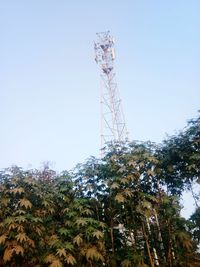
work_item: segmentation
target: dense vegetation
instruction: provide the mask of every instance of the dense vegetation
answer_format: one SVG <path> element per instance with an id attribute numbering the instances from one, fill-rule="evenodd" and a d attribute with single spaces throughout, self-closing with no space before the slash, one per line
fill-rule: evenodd
<path id="1" fill-rule="evenodd" d="M 42 171 L 34 170 L 24 171 L 16 166 L 0 172 L 0 266 L 44 266 L 59 267 L 63 266 L 90 267 L 96 266 L 125 267 L 165 266 L 174 267 L 191 267 L 200 266 L 200 256 L 198 248 L 200 241 L 200 217 L 199 196 L 196 189 L 200 182 L 200 117 L 189 122 L 188 126 L 180 134 L 171 137 L 161 145 L 139 142 L 128 143 L 123 145 L 115 144 L 110 144 L 107 148 L 104 159 L 91 158 L 84 164 L 78 165 L 72 173 L 64 172 L 58 175 L 46 166 Z M 180 215 L 181 206 L 180 201 L 182 195 L 185 190 L 191 190 L 196 204 L 196 210 L 188 221 Z"/>

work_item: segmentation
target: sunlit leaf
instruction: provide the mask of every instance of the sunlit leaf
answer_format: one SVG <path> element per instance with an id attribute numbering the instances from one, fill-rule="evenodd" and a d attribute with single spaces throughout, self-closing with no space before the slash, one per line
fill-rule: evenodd
<path id="1" fill-rule="evenodd" d="M 114 182 L 111 186 L 110 188 L 113 189 L 119 188 L 120 185 L 118 183 Z"/>
<path id="2" fill-rule="evenodd" d="M 34 240 L 33 240 L 29 238 L 27 241 L 27 242 L 29 245 L 30 246 L 34 248 L 35 248 L 35 244 Z"/>
<path id="3" fill-rule="evenodd" d="M 125 178 L 123 178 L 119 181 L 123 184 L 128 184 L 129 183 L 129 179 Z"/>
<path id="4" fill-rule="evenodd" d="M 57 253 L 55 253 L 61 257 L 63 256 L 66 257 L 66 249 L 64 248 L 60 248 L 62 249 L 57 249 Z"/>
<path id="5" fill-rule="evenodd" d="M 9 248 L 6 248 L 4 252 L 3 259 L 5 263 L 11 260 L 14 250 L 13 249 L 8 247 Z"/>
<path id="6" fill-rule="evenodd" d="M 133 193 L 131 189 L 126 189 L 122 192 L 125 193 L 123 194 L 129 197 L 132 197 Z"/>
<path id="7" fill-rule="evenodd" d="M 86 219 L 82 218 L 78 218 L 75 222 L 76 225 L 79 226 L 83 226 L 87 224 L 87 223 Z"/>
<path id="8" fill-rule="evenodd" d="M 73 243 L 78 245 L 79 246 L 82 244 L 83 240 L 80 235 L 77 235 L 75 238 L 74 236 Z"/>
<path id="9" fill-rule="evenodd" d="M 97 261 L 99 260 L 104 261 L 104 259 L 101 253 L 100 254 L 95 246 L 92 247 L 88 249 L 87 248 L 86 255 L 87 260 L 97 260 Z"/>
<path id="10" fill-rule="evenodd" d="M 7 238 L 7 236 L 8 235 L 4 234 L 0 236 L 0 244 L 2 244 L 2 246 L 5 242 Z"/>
<path id="11" fill-rule="evenodd" d="M 94 232 L 93 231 L 93 236 L 97 238 L 97 239 L 102 238 L 103 238 L 103 233 L 101 231 L 97 230 Z"/>
<path id="12" fill-rule="evenodd" d="M 21 194 L 25 192 L 24 189 L 25 188 L 20 188 L 22 187 L 18 188 L 15 188 L 9 191 L 12 192 L 10 193 L 16 194 L 19 193 L 17 194 Z"/>
<path id="13" fill-rule="evenodd" d="M 13 229 L 18 228 L 18 224 L 15 223 L 11 223 L 8 227 L 9 231 Z"/>
<path id="14" fill-rule="evenodd" d="M 65 259 L 67 263 L 68 264 L 75 265 L 76 263 L 76 259 L 70 254 L 68 254 L 65 258 Z"/>
<path id="15" fill-rule="evenodd" d="M 120 203 L 123 203 L 125 200 L 124 196 L 122 194 L 118 193 L 115 197 L 115 200 Z"/>
<path id="16" fill-rule="evenodd" d="M 59 240 L 58 236 L 56 235 L 52 235 L 49 240 L 48 243 L 50 247 L 54 247 Z"/>
<path id="17" fill-rule="evenodd" d="M 28 238 L 26 234 L 24 233 L 20 233 L 16 235 L 17 242 L 18 241 L 21 243 L 27 240 Z"/>
<path id="18" fill-rule="evenodd" d="M 63 267 L 63 266 L 62 262 L 58 259 L 56 259 L 53 261 L 52 262 L 49 266 L 50 267 Z"/>
<path id="19" fill-rule="evenodd" d="M 46 263 L 50 263 L 56 259 L 56 257 L 52 254 L 48 254 L 50 255 L 46 256 L 45 261 Z"/>
<path id="20" fill-rule="evenodd" d="M 17 255 L 21 254 L 22 256 L 24 254 L 24 250 L 22 246 L 18 245 L 13 248 L 13 249 Z"/>

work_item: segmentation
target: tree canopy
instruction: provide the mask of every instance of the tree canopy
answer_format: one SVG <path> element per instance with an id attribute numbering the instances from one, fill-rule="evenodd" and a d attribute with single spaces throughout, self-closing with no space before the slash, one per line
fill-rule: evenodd
<path id="1" fill-rule="evenodd" d="M 92 157 L 83 164 L 79 164 L 72 172 L 65 172 L 58 174 L 46 166 L 43 170 L 24 170 L 18 167 L 11 167 L 0 172 L 0 266 L 41 266 L 60 267 L 64 266 L 85 267 L 101 266 L 116 267 L 147 267 L 166 266 L 173 267 L 191 267 L 200 266 L 200 255 L 199 251 L 200 239 L 200 218 L 199 195 L 194 189 L 200 185 L 200 116 L 196 119 L 191 120 L 183 131 L 169 138 L 159 145 L 150 142 L 112 143 L 106 147 L 104 157 L 100 159 Z M 181 196 L 186 189 L 191 191 L 197 208 L 188 220 L 181 216 Z"/>

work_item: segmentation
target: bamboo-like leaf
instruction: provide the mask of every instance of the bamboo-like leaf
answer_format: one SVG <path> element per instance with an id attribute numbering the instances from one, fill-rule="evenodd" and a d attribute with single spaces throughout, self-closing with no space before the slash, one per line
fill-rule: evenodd
<path id="1" fill-rule="evenodd" d="M 57 249 L 57 253 L 55 253 L 61 257 L 63 256 L 66 257 L 67 256 L 65 248 L 60 248 L 62 249 Z"/>
<path id="2" fill-rule="evenodd" d="M 135 167 L 137 165 L 135 161 L 134 160 L 130 160 L 128 163 L 129 166 Z"/>
<path id="3" fill-rule="evenodd" d="M 94 246 L 90 248 L 88 250 L 87 248 L 86 255 L 86 259 L 89 260 L 97 260 L 97 261 L 99 260 L 104 261 L 104 259 L 101 253 L 100 254 L 95 246 Z"/>
<path id="4" fill-rule="evenodd" d="M 97 245 L 98 243 L 98 247 L 101 251 L 105 249 L 105 245 L 104 240 L 99 240 L 101 241 L 98 241 Z"/>
<path id="5" fill-rule="evenodd" d="M 11 223 L 8 227 L 9 231 L 18 227 L 18 225 L 14 223 Z"/>
<path id="6" fill-rule="evenodd" d="M 147 173 L 149 176 L 154 176 L 154 172 L 152 170 L 148 170 Z"/>
<path id="7" fill-rule="evenodd" d="M 61 261 L 56 257 L 52 254 L 50 254 L 45 258 L 45 262 L 50 263 L 52 263 L 48 266 L 51 267 L 62 267 L 63 265 Z"/>
<path id="8" fill-rule="evenodd" d="M 122 260 L 121 266 L 124 267 L 131 267 L 132 265 L 131 266 L 131 261 L 127 259 L 126 258 L 123 262 Z"/>
<path id="9" fill-rule="evenodd" d="M 81 211 L 81 214 L 85 215 L 83 214 L 90 215 L 93 213 L 90 209 L 89 209 L 85 209 Z"/>
<path id="10" fill-rule="evenodd" d="M 0 236 L 0 244 L 3 244 L 1 245 L 5 244 L 6 238 L 7 240 L 7 236 L 8 235 L 4 234 Z"/>
<path id="11" fill-rule="evenodd" d="M 147 267 L 149 266 L 145 264 L 144 261 L 141 261 L 138 266 L 139 267 Z"/>
<path id="12" fill-rule="evenodd" d="M 82 244 L 83 240 L 80 235 L 77 235 L 75 238 L 74 236 L 73 243 L 78 245 L 79 246 Z"/>
<path id="13" fill-rule="evenodd" d="M 78 218 L 75 222 L 76 225 L 79 226 L 83 226 L 87 224 L 87 223 L 86 219 L 82 218 Z"/>
<path id="14" fill-rule="evenodd" d="M 191 251 L 192 245 L 193 247 L 192 240 L 190 238 L 190 237 L 187 233 L 183 232 L 179 232 L 176 234 L 181 243 L 181 245 L 189 251 L 190 249 Z"/>
<path id="15" fill-rule="evenodd" d="M 132 197 L 133 193 L 131 190 L 132 189 L 125 189 L 124 192 L 125 195 L 129 197 Z"/>
<path id="16" fill-rule="evenodd" d="M 64 247 L 68 250 L 72 251 L 74 248 L 73 244 L 70 242 L 65 242 L 64 245 Z"/>
<path id="17" fill-rule="evenodd" d="M 70 220 L 65 220 L 65 223 L 63 223 L 67 226 L 68 226 L 72 225 L 72 221 Z"/>
<path id="18" fill-rule="evenodd" d="M 11 248 L 6 248 L 4 252 L 3 259 L 5 263 L 11 260 L 14 250 Z"/>
<path id="19" fill-rule="evenodd" d="M 23 188 L 19 187 L 21 188 L 15 188 L 9 191 L 12 193 L 15 194 L 19 193 L 17 194 L 21 194 L 25 192 Z"/>
<path id="20" fill-rule="evenodd" d="M 99 226 L 102 228 L 105 228 L 106 226 L 107 225 L 103 222 L 99 222 Z"/>
<path id="21" fill-rule="evenodd" d="M 36 223 L 40 222 L 41 224 L 43 222 L 42 218 L 36 217 L 32 217 L 31 220 Z"/>
<path id="22" fill-rule="evenodd" d="M 18 215 L 22 215 L 26 214 L 26 211 L 19 209 L 16 211 L 17 216 Z"/>
<path id="23" fill-rule="evenodd" d="M 45 200 L 43 200 L 42 203 L 43 206 L 44 204 L 44 207 L 48 207 L 51 206 L 51 203 Z"/>
<path id="24" fill-rule="evenodd" d="M 35 244 L 34 240 L 33 240 L 29 238 L 27 241 L 29 245 L 30 246 L 34 248 L 35 248 Z"/>
<path id="25" fill-rule="evenodd" d="M 125 178 L 122 178 L 120 182 L 123 184 L 124 184 L 124 185 L 129 183 L 129 179 Z"/>
<path id="26" fill-rule="evenodd" d="M 18 241 L 21 243 L 27 240 L 28 238 L 26 234 L 24 233 L 20 233 L 16 235 L 17 242 Z"/>
<path id="27" fill-rule="evenodd" d="M 119 193 L 115 196 L 115 200 L 120 203 L 123 203 L 125 200 L 124 196 L 120 193 Z"/>
<path id="28" fill-rule="evenodd" d="M 13 248 L 13 249 L 17 255 L 21 254 L 22 256 L 24 254 L 24 250 L 22 246 L 18 245 Z"/>
<path id="29" fill-rule="evenodd" d="M 58 236 L 56 235 L 52 235 L 50 238 L 48 243 L 50 246 L 51 247 L 55 246 L 55 245 L 59 240 Z"/>
<path id="30" fill-rule="evenodd" d="M 22 215 L 15 217 L 15 221 L 19 223 L 21 223 L 27 221 L 26 217 L 24 216 L 20 216 Z"/>
<path id="31" fill-rule="evenodd" d="M 19 204 L 21 207 L 25 207 L 27 209 L 32 207 L 32 204 L 28 199 L 24 198 L 19 200 Z"/>
<path id="32" fill-rule="evenodd" d="M 40 236 L 41 236 L 42 232 L 42 231 L 40 227 L 35 227 L 35 229 L 34 229 L 36 233 Z"/>
<path id="33" fill-rule="evenodd" d="M 67 263 L 68 264 L 75 265 L 76 263 L 76 259 L 70 254 L 68 254 L 65 258 L 65 259 Z"/>
<path id="34" fill-rule="evenodd" d="M 22 225 L 18 225 L 17 228 L 17 232 L 23 232 L 24 230 L 24 226 Z"/>
<path id="35" fill-rule="evenodd" d="M 63 213 L 68 213 L 70 210 L 68 207 L 64 209 L 63 208 Z"/>
<path id="36" fill-rule="evenodd" d="M 97 229 L 94 233 L 93 231 L 93 236 L 97 238 L 97 239 L 102 238 L 103 238 L 103 232 L 102 232 L 98 230 Z"/>
<path id="37" fill-rule="evenodd" d="M 53 207 L 49 207 L 48 210 L 49 213 L 52 214 L 56 211 L 55 210 Z"/>
<path id="38" fill-rule="evenodd" d="M 5 206 L 7 206 L 10 202 L 10 198 L 4 197 L 5 198 L 1 198 L 1 204 Z"/>
<path id="39" fill-rule="evenodd" d="M 10 224 L 15 222 L 15 218 L 11 217 L 7 217 L 4 221 L 4 222 L 6 225 L 10 225 Z"/>
<path id="40" fill-rule="evenodd" d="M 45 261 L 46 263 L 50 263 L 54 261 L 56 258 L 53 254 L 48 254 L 50 255 L 46 256 Z"/>
<path id="41" fill-rule="evenodd" d="M 123 167 L 121 167 L 118 171 L 118 173 L 123 173 L 126 169 L 124 165 Z"/>
<path id="42" fill-rule="evenodd" d="M 48 266 L 51 267 L 63 267 L 63 266 L 62 262 L 58 259 L 56 259 Z"/>
<path id="43" fill-rule="evenodd" d="M 65 228 L 60 228 L 58 231 L 60 234 L 66 236 L 70 234 L 70 233 L 69 229 Z"/>
<path id="44" fill-rule="evenodd" d="M 116 189 L 119 188 L 120 185 L 118 183 L 114 182 L 111 186 L 110 188 L 112 189 Z"/>

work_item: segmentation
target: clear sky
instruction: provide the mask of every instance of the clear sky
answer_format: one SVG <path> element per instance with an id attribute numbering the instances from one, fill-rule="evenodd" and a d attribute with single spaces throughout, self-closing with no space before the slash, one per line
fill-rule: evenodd
<path id="1" fill-rule="evenodd" d="M 127 0 L 123 1 L 111 0 L 92 1 L 86 0 L 34 0 L 30 1 L 22 0 L 0 1 L 0 116 L 1 120 L 0 133 L 0 168 L 9 167 L 12 163 L 24 167 L 39 167 L 42 161 L 51 161 L 56 170 L 71 169 L 77 162 L 82 162 L 91 155 L 98 156 L 100 145 L 100 85 L 99 70 L 94 61 L 93 43 L 96 32 L 110 30 L 116 41 L 116 67 L 117 79 L 121 95 L 128 128 L 131 139 L 161 142 L 167 133 L 172 134 L 186 125 L 187 120 L 197 116 L 197 111 L 200 107 L 200 15 L 200 0 L 170 0 L 166 1 L 154 0 Z"/>

